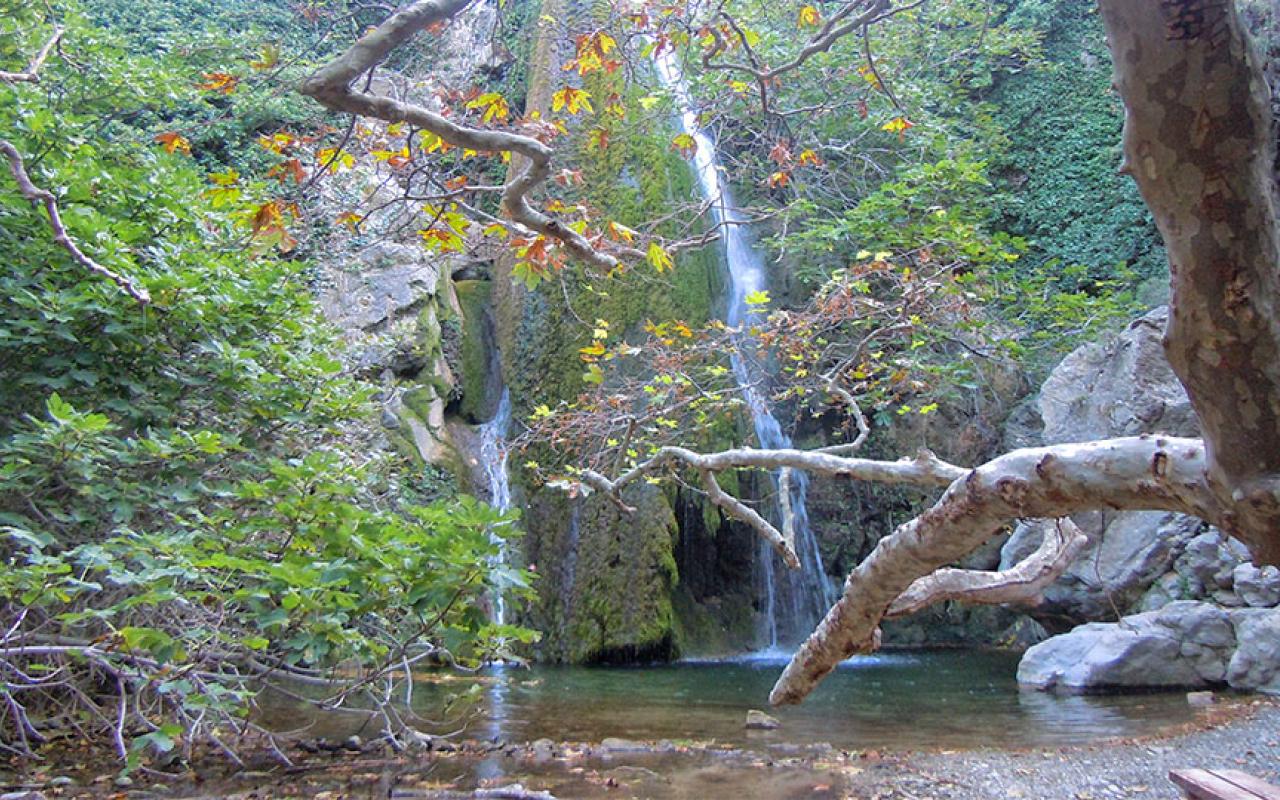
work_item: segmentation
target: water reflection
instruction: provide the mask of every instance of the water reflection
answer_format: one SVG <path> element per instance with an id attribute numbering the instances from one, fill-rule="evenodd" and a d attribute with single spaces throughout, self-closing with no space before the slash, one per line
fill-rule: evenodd
<path id="1" fill-rule="evenodd" d="M 1194 713 L 1181 693 L 1099 697 L 1059 696 L 1019 690 L 1015 680 L 1017 655 L 999 652 L 949 650 L 932 652 L 882 653 L 850 659 L 833 672 L 802 706 L 768 710 L 766 697 L 785 660 L 780 655 L 759 654 L 733 661 L 693 662 L 638 668 L 533 667 L 496 666 L 475 677 L 442 672 L 423 677 L 412 693 L 416 720 L 441 720 L 438 731 L 424 725 L 424 733 L 452 733 L 462 727 L 456 715 L 443 709 L 477 683 L 480 691 L 462 737 L 492 742 L 531 742 L 538 739 L 597 742 L 609 737 L 640 740 L 707 741 L 747 748 L 828 743 L 842 750 L 1054 746 L 1090 743 L 1105 738 L 1157 734 L 1162 728 L 1190 720 Z M 367 716 L 324 712 L 282 698 L 262 697 L 261 717 L 280 730 L 310 726 L 308 735 L 339 738 L 355 731 L 366 737 L 372 733 Z M 764 709 L 782 721 L 779 730 L 745 731 L 746 711 Z M 496 760 L 488 769 L 499 772 Z"/>
<path id="2" fill-rule="evenodd" d="M 647 740 L 711 740 L 743 747 L 772 742 L 811 744 L 826 742 L 842 749 L 943 747 L 954 748 L 1080 744 L 1108 737 L 1141 735 L 1192 717 L 1182 694 L 1103 697 L 1064 697 L 1019 691 L 1014 678 L 1017 656 L 1004 653 L 963 651 L 887 653 L 856 658 L 841 665 L 802 706 L 769 711 L 783 722 L 780 730 L 762 733 L 743 730 L 746 710 L 763 707 L 782 660 L 761 654 L 735 661 L 686 663 L 640 668 L 503 667 L 490 672 L 479 717 L 472 727 L 478 738 L 523 741 L 539 739 L 598 741 L 608 737 Z M 442 695 L 429 683 L 414 694 L 424 717 Z"/>

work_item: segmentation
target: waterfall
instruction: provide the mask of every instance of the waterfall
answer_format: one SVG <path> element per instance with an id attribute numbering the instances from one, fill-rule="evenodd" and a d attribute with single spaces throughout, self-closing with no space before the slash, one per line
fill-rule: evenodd
<path id="1" fill-rule="evenodd" d="M 504 386 L 497 411 L 492 419 L 479 427 L 480 441 L 479 453 L 489 492 L 489 503 L 498 510 L 504 512 L 511 510 L 512 502 L 508 468 L 508 450 L 506 444 L 512 413 L 512 407 L 509 390 Z M 503 567 L 508 561 L 507 542 L 495 531 L 491 531 L 491 540 L 499 544 L 499 553 L 490 563 L 491 568 Z M 493 613 L 494 623 L 506 624 L 506 602 L 501 587 L 496 594 Z"/>
<path id="2" fill-rule="evenodd" d="M 751 243 L 745 221 L 735 204 L 729 186 L 721 178 L 721 168 L 712 139 L 701 130 L 684 78 L 674 52 L 668 48 L 655 59 L 661 83 L 673 94 L 681 111 L 681 128 L 696 141 L 694 164 L 701 194 L 721 228 L 722 253 L 730 279 L 726 323 L 735 328 L 748 326 L 755 313 L 746 301 L 752 293 L 765 291 L 767 284 L 766 268 Z M 764 618 L 760 637 L 769 650 L 795 645 L 809 632 L 835 600 L 835 594 L 823 570 L 815 536 L 809 525 L 806 507 L 807 477 L 801 472 L 794 473 L 790 498 L 795 521 L 796 549 L 802 565 L 800 571 L 787 570 L 769 544 L 761 538 L 757 559 Z M 744 396 L 760 447 L 768 449 L 788 448 L 793 445 L 770 409 L 766 396 L 758 386 L 767 384 L 768 372 L 757 363 L 751 344 L 744 335 L 730 356 L 733 372 Z M 774 488 L 778 488 L 778 475 L 773 476 Z"/>

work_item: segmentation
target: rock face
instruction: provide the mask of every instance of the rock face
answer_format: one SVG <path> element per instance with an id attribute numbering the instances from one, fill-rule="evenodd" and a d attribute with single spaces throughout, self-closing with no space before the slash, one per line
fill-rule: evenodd
<path id="1" fill-rule="evenodd" d="M 1177 601 L 1158 610 L 1125 617 L 1118 623 L 1090 623 L 1030 648 L 1019 665 L 1018 682 L 1037 689 L 1088 692 L 1140 688 L 1196 688 L 1222 686 L 1280 694 L 1280 609 L 1227 609 L 1205 602 Z"/>
<path id="2" fill-rule="evenodd" d="M 1242 558 L 1198 519 L 1162 512 L 1110 512 L 1079 515 L 1073 519 L 1094 541 L 1062 578 L 1046 591 L 1044 600 L 1032 614 L 1052 632 L 1068 630 L 1078 623 L 1114 618 L 1117 613 L 1154 609 L 1175 600 L 1208 597 L 1232 587 L 1232 571 Z M 1043 385 L 1036 403 L 1043 425 L 1041 444 L 1056 444 L 1146 433 L 1199 436 L 1198 425 L 1188 397 L 1165 360 L 1160 342 L 1168 315 L 1167 307 L 1152 310 L 1118 335 L 1080 347 L 1064 359 Z M 1032 525 L 1021 524 L 1001 552 L 1001 569 L 1011 566 L 1034 549 L 1042 536 Z M 1019 441 L 1028 440 L 1026 419 L 1018 418 L 1015 427 Z"/>

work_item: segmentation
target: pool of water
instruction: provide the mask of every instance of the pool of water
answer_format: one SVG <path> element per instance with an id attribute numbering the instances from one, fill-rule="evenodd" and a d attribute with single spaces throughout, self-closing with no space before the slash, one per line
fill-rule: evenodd
<path id="1" fill-rule="evenodd" d="M 470 713 L 464 736 L 518 743 L 544 738 L 562 741 L 600 741 L 607 737 L 642 740 L 709 740 L 742 747 L 828 743 L 840 749 L 955 749 L 1086 744 L 1107 738 L 1146 735 L 1191 719 L 1194 713 L 1181 693 L 1094 697 L 1062 696 L 1019 690 L 1015 678 L 1018 655 L 1003 652 L 950 650 L 888 653 L 851 659 L 829 676 L 802 705 L 769 710 L 766 697 L 785 663 L 783 656 L 630 668 L 539 667 L 490 669 L 471 679 L 421 680 L 414 690 L 414 708 L 425 719 L 442 719 L 445 698 L 477 682 L 480 696 Z M 744 730 L 745 713 L 752 708 L 766 710 L 781 721 L 781 727 L 771 731 Z M 276 723 L 291 724 L 301 720 L 273 712 Z"/>

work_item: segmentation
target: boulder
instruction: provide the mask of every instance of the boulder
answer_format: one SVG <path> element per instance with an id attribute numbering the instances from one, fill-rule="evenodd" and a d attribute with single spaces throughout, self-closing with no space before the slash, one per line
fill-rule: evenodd
<path id="1" fill-rule="evenodd" d="M 1044 601 L 1031 613 L 1052 632 L 1133 611 L 1154 610 L 1177 600 L 1203 598 L 1232 588 L 1234 567 L 1240 562 L 1222 536 L 1194 518 L 1163 512 L 1111 512 L 1076 515 L 1073 519 L 1093 541 L 1061 579 L 1044 592 Z M 1164 356 L 1161 342 L 1169 311 L 1164 306 L 1149 312 L 1120 333 L 1080 347 L 1065 358 L 1044 383 L 1035 402 L 1042 425 L 1040 444 L 1058 444 L 1148 433 L 1198 437 L 1199 427 L 1190 401 Z M 1007 568 L 1032 551 L 1041 539 L 1034 525 L 1020 524 L 1001 551 L 1001 568 Z M 1028 425 L 1037 416 L 1028 409 L 1011 419 L 1005 439 L 1030 444 Z M 1172 568 L 1178 571 L 1178 578 L 1166 578 Z"/>
<path id="2" fill-rule="evenodd" d="M 1280 604 L 1280 569 L 1270 564 L 1260 568 L 1248 563 L 1241 563 L 1236 565 L 1233 571 L 1233 590 L 1247 606 L 1269 608 Z"/>
<path id="3" fill-rule="evenodd" d="M 320 296 L 320 305 L 326 316 L 337 325 L 346 329 L 373 330 L 415 311 L 426 298 L 436 295 L 440 278 L 440 265 L 430 259 L 423 248 L 383 241 L 358 253 L 356 264 L 348 268 L 330 268 L 328 276 L 329 289 Z"/>
<path id="4" fill-rule="evenodd" d="M 1176 601 L 1156 611 L 1127 616 L 1118 623 L 1090 623 L 1028 649 L 1018 668 L 1018 682 L 1031 688 L 1080 692 L 1098 692 L 1121 688 L 1209 688 L 1227 685 L 1234 689 L 1280 695 L 1280 609 L 1227 609 L 1205 602 Z"/>
<path id="5" fill-rule="evenodd" d="M 1060 689 L 1079 692 L 1102 691 L 1119 688 L 1198 688 L 1218 685 L 1227 681 L 1228 663 L 1236 646 L 1236 634 L 1228 613 L 1210 604 L 1181 600 L 1156 611 L 1125 617 L 1121 623 L 1090 623 L 1028 649 L 1017 670 L 1019 684 L 1045 690 Z"/>
<path id="6" fill-rule="evenodd" d="M 1280 695 L 1280 609 L 1244 609 L 1232 612 L 1232 619 L 1235 624 L 1237 647 L 1230 660 L 1227 670 L 1227 680 L 1232 688 Z"/>

